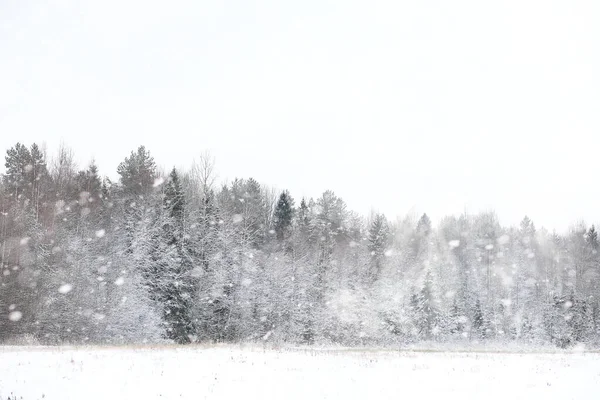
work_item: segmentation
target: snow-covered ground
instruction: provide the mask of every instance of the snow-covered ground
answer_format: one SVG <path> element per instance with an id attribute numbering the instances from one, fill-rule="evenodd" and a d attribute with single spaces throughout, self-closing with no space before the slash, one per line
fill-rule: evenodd
<path id="1" fill-rule="evenodd" d="M 0 399 L 5 399 L 11 392 L 25 400 L 43 400 L 196 399 L 398 399 L 404 398 L 435 399 L 600 399 L 600 353 L 503 353 L 417 352 L 326 350 L 267 350 L 255 347 L 231 347 L 88 348 L 0 347 Z"/>

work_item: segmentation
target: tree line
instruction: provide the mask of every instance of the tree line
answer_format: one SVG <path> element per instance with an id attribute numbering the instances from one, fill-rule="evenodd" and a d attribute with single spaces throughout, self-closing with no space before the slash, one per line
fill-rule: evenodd
<path id="1" fill-rule="evenodd" d="M 50 162 L 39 146 L 18 144 L 6 151 L 4 172 L 0 185 L 0 343 L 28 336 L 42 343 L 136 343 L 172 341 L 177 343 L 259 341 L 282 343 L 334 343 L 348 345 L 390 345 L 429 341 L 512 341 L 553 344 L 564 347 L 577 343 L 600 343 L 600 309 L 598 237 L 594 226 L 577 223 L 564 235 L 537 228 L 527 216 L 518 226 L 502 226 L 493 212 L 445 217 L 434 227 L 426 213 L 419 218 L 409 216 L 391 221 L 380 213 L 365 217 L 349 210 L 344 201 L 329 190 L 317 198 L 295 200 L 287 190 L 277 191 L 248 178 L 217 186 L 213 161 L 205 155 L 187 171 L 161 172 L 145 146 L 133 151 L 118 165 L 118 183 L 101 176 L 94 162 L 81 171 L 75 165 L 73 152 L 63 145 Z"/>

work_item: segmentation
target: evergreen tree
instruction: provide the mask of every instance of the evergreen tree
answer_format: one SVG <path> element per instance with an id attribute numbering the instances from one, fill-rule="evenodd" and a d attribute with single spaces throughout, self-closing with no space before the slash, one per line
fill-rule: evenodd
<path id="1" fill-rule="evenodd" d="M 163 203 L 163 213 L 162 234 L 159 240 L 158 249 L 160 253 L 154 256 L 157 267 L 152 269 L 155 273 L 148 277 L 150 287 L 156 292 L 153 296 L 163 308 L 165 322 L 168 337 L 178 343 L 189 343 L 194 330 L 190 315 L 195 287 L 193 278 L 190 274 L 192 266 L 190 262 L 190 258 L 186 252 L 184 236 L 184 197 L 178 174 L 175 167 L 170 174 L 164 190 Z"/>
<path id="2" fill-rule="evenodd" d="M 382 265 L 384 261 L 386 249 L 389 244 L 389 238 L 390 234 L 387 220 L 383 214 L 376 214 L 369 230 L 367 238 L 368 240 L 368 249 L 371 255 L 372 265 L 371 277 L 372 281 L 377 280 L 381 274 Z"/>
<path id="3" fill-rule="evenodd" d="M 203 171 L 181 175 L 174 168 L 164 181 L 158 177 L 152 156 L 141 146 L 119 165 L 120 185 L 100 176 L 95 163 L 76 173 L 72 153 L 63 147 L 48 172 L 43 151 L 36 145 L 28 147 L 18 144 L 6 152 L 6 171 L 0 179 L 0 342 L 28 334 L 45 343 L 131 343 L 166 338 L 174 342 L 259 340 L 276 342 L 337 343 L 350 345 L 389 344 L 407 340 L 442 340 L 446 336 L 489 340 L 497 334 L 508 340 L 546 342 L 565 347 L 581 342 L 590 345 L 600 342 L 600 305 L 598 298 L 600 267 L 598 236 L 595 227 L 579 223 L 565 236 L 537 229 L 527 216 L 517 227 L 501 227 L 494 213 L 446 217 L 435 230 L 426 214 L 417 221 L 409 217 L 392 224 L 377 214 L 368 223 L 359 215 L 346 209 L 345 202 L 329 190 L 316 200 L 303 198 L 297 210 L 288 191 L 277 195 L 253 179 L 240 179 L 213 191 L 210 164 Z M 279 240 L 266 240 L 271 233 Z"/>
<path id="4" fill-rule="evenodd" d="M 94 161 L 92 161 L 87 169 L 79 172 L 76 178 L 78 192 L 77 197 L 83 196 L 87 198 L 90 203 L 99 202 L 103 196 L 103 184 L 98 173 L 98 167 L 96 166 Z"/>
<path id="5" fill-rule="evenodd" d="M 591 247 L 592 251 L 597 251 L 599 246 L 598 238 L 598 234 L 596 230 L 594 225 L 592 225 L 589 230 L 587 234 L 586 240 L 590 247 Z"/>
<path id="6" fill-rule="evenodd" d="M 439 333 L 439 313 L 435 305 L 432 277 L 431 273 L 428 271 L 422 286 L 419 292 L 412 295 L 411 300 L 411 306 L 413 314 L 414 323 L 417 330 L 418 337 L 419 339 L 428 340 Z"/>
<path id="7" fill-rule="evenodd" d="M 30 152 L 28 148 L 18 142 L 14 147 L 7 150 L 5 166 L 6 171 L 3 177 L 4 188 L 8 195 L 12 197 L 15 200 L 20 199 L 27 189 L 31 184 L 30 174 L 32 170 L 32 161 Z"/>
<path id="8" fill-rule="evenodd" d="M 304 235 L 308 235 L 310 228 L 310 210 L 306 202 L 305 198 L 302 198 L 300 205 L 296 214 L 296 223 L 300 230 Z"/>
<path id="9" fill-rule="evenodd" d="M 142 196 L 148 193 L 152 188 L 155 183 L 156 177 L 156 166 L 153 158 L 144 146 L 140 146 L 135 153 L 132 151 L 129 157 L 119 164 L 117 171 L 120 176 L 120 180 L 126 193 L 135 196 Z"/>
<path id="10" fill-rule="evenodd" d="M 431 221 L 427 214 L 423 214 L 419 220 L 417 224 L 417 235 L 421 237 L 428 237 L 431 232 Z"/>
<path id="11" fill-rule="evenodd" d="M 427 214 L 423 214 L 419 220 L 416 227 L 415 236 L 413 239 L 413 256 L 416 260 L 421 261 L 425 256 L 425 251 L 428 246 L 429 236 L 431 232 L 431 221 Z"/>
<path id="12" fill-rule="evenodd" d="M 289 237 L 291 227 L 294 213 L 294 201 L 287 190 L 281 193 L 278 200 L 274 213 L 274 228 L 278 240 L 281 241 Z"/>
<path id="13" fill-rule="evenodd" d="M 473 317 L 473 321 L 472 325 L 477 335 L 482 338 L 485 338 L 485 320 L 483 312 L 481 305 L 481 301 L 477 300 L 475 306 Z"/>

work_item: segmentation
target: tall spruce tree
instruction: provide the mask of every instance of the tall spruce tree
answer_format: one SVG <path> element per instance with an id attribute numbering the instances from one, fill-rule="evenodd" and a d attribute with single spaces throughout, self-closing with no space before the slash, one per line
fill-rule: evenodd
<path id="1" fill-rule="evenodd" d="M 370 275 L 372 281 L 376 281 L 380 277 L 383 261 L 384 263 L 385 253 L 389 244 L 390 234 L 387 220 L 383 214 L 376 214 L 370 227 L 367 238 L 368 240 L 368 249 L 371 255 L 372 266 Z"/>
<path id="2" fill-rule="evenodd" d="M 135 153 L 132 151 L 129 157 L 119 164 L 117 171 L 124 189 L 127 194 L 137 196 L 142 196 L 148 193 L 152 188 L 155 183 L 156 175 L 156 166 L 153 158 L 144 146 L 140 146 Z"/>
<path id="3" fill-rule="evenodd" d="M 150 276 L 150 284 L 156 292 L 154 296 L 160 303 L 163 308 L 168 337 L 178 343 L 189 343 L 194 330 L 190 315 L 194 293 L 194 277 L 190 274 L 192 267 L 189 256 L 186 251 L 184 232 L 185 201 L 177 170 L 173 168 L 166 183 L 163 198 L 163 216 L 162 233 L 159 245 L 161 253 L 156 255 L 157 268 L 153 269 L 157 276 Z M 153 284 L 160 281 L 160 285 Z"/>
<path id="4" fill-rule="evenodd" d="M 286 189 L 280 194 L 274 213 L 274 228 L 278 240 L 281 241 L 289 237 L 291 227 L 294 213 L 294 200 Z"/>

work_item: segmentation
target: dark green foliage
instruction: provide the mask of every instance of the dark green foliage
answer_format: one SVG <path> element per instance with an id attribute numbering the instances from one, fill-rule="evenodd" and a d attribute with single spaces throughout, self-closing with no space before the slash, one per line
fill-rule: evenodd
<path id="1" fill-rule="evenodd" d="M 164 208 L 168 214 L 169 218 L 169 222 L 166 224 L 166 228 L 169 232 L 167 233 L 172 237 L 168 240 L 170 245 L 176 244 L 180 247 L 182 247 L 184 214 L 185 205 L 184 196 L 177 171 L 174 167 L 170 174 L 165 188 L 163 204 Z"/>
<path id="2" fill-rule="evenodd" d="M 103 197 L 103 188 L 101 178 L 98 174 L 98 168 L 93 161 L 86 170 L 79 172 L 76 178 L 77 188 L 77 196 L 85 196 L 90 202 L 101 201 Z"/>
<path id="3" fill-rule="evenodd" d="M 308 235 L 310 227 L 310 211 L 305 199 L 302 198 L 301 202 L 296 214 L 296 222 L 300 230 L 303 234 Z"/>
<path id="4" fill-rule="evenodd" d="M 163 206 L 164 212 L 161 236 L 157 245 L 159 252 L 154 256 L 157 267 L 148 277 L 149 285 L 153 291 L 153 296 L 163 308 L 165 323 L 168 337 L 178 343 L 189 343 L 194 330 L 190 314 L 195 289 L 194 278 L 189 275 L 192 267 L 188 256 L 184 238 L 184 214 L 185 200 L 177 171 L 173 169 L 166 184 L 163 199 Z"/>
<path id="5" fill-rule="evenodd" d="M 586 241 L 593 251 L 597 251 L 599 246 L 598 238 L 598 234 L 594 226 L 595 225 L 592 225 L 589 230 L 587 234 Z"/>
<path id="6" fill-rule="evenodd" d="M 482 339 L 488 338 L 491 333 L 489 321 L 486 317 L 483 311 L 481 303 L 479 300 L 476 300 L 475 306 L 472 325 L 474 330 L 474 334 L 478 337 Z"/>
<path id="7" fill-rule="evenodd" d="M 146 194 L 151 190 L 155 182 L 156 176 L 156 166 L 153 158 L 144 146 L 140 146 L 135 153 L 132 151 L 129 157 L 119 164 L 117 171 L 120 176 L 120 180 L 126 193 L 138 196 Z"/>
<path id="8" fill-rule="evenodd" d="M 286 189 L 280 194 L 274 213 L 274 228 L 278 240 L 283 240 L 289 237 L 294 213 L 294 200 Z"/>
<path id="9" fill-rule="evenodd" d="M 18 143 L 12 148 L 7 151 L 5 166 L 6 171 L 3 177 L 4 188 L 7 194 L 17 200 L 27 189 L 32 183 L 31 171 L 32 161 L 30 151 L 23 145 Z"/>
<path id="10" fill-rule="evenodd" d="M 13 199 L 13 201 L 26 200 L 35 212 L 37 217 L 41 206 L 47 195 L 47 190 L 48 178 L 48 174 L 44 155 L 35 143 L 29 149 L 18 142 L 14 147 L 8 150 L 5 160 L 5 164 L 6 172 L 3 176 L 3 181 L 5 193 Z"/>

